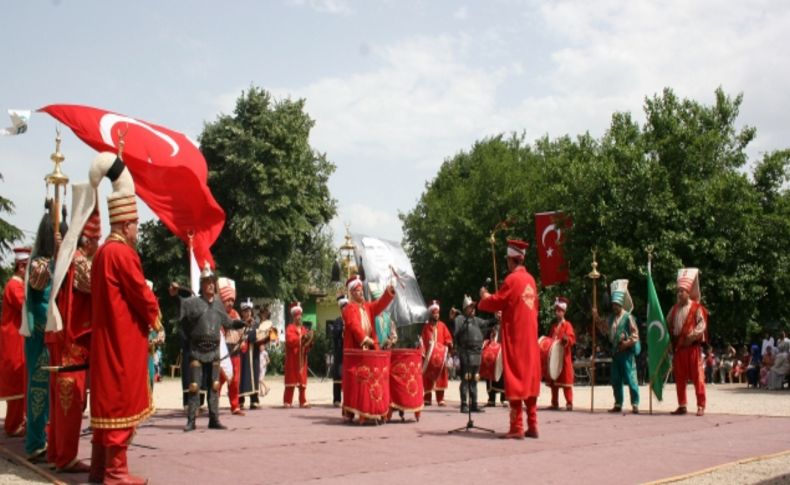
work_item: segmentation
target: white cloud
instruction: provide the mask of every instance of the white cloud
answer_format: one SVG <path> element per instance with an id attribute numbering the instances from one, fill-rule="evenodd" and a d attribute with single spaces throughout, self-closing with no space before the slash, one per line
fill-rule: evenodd
<path id="1" fill-rule="evenodd" d="M 349 229 L 352 234 L 372 235 L 383 238 L 396 241 L 400 241 L 400 221 L 389 211 L 376 209 L 361 203 L 353 203 L 339 207 L 339 214 L 329 223 L 336 242 L 342 241 L 346 230 L 345 225 L 349 223 Z"/>
<path id="2" fill-rule="evenodd" d="M 288 0 L 288 3 L 295 6 L 306 6 L 322 13 L 327 13 L 337 15 L 349 15 L 353 14 L 353 10 L 349 4 L 349 2 L 345 0 Z"/>
<path id="3" fill-rule="evenodd" d="M 468 17 L 468 10 L 467 6 L 462 6 L 455 10 L 456 11 L 452 14 L 454 18 L 460 20 L 466 20 Z"/>

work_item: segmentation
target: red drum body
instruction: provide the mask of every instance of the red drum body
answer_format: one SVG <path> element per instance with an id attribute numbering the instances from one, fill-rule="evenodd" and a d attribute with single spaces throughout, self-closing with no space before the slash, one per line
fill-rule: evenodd
<path id="1" fill-rule="evenodd" d="M 420 349 L 392 349 L 391 354 L 391 363 L 389 380 L 390 392 L 390 407 L 401 411 L 416 412 L 422 411 L 423 406 L 423 395 L 424 391 L 422 371 L 422 359 Z"/>
<path id="2" fill-rule="evenodd" d="M 503 370 L 502 355 L 502 349 L 500 343 L 493 341 L 486 341 L 481 353 L 481 362 L 479 374 L 481 378 L 493 381 L 497 381 L 501 378 Z"/>
<path id="3" fill-rule="evenodd" d="M 549 356 L 554 340 L 553 338 L 545 336 L 541 336 L 538 340 L 540 351 L 541 374 L 544 380 L 549 379 L 549 371 L 548 367 L 549 361 Z"/>
<path id="4" fill-rule="evenodd" d="M 438 380 L 445 366 L 448 350 L 447 346 L 437 341 L 432 347 L 432 350 L 423 363 L 423 373 L 425 381 L 434 382 Z"/>
<path id="5" fill-rule="evenodd" d="M 348 413 L 352 413 L 364 418 L 383 419 L 387 417 L 390 401 L 390 360 L 391 352 L 369 350 L 349 349 L 344 351 L 342 388 L 343 396 L 343 410 Z"/>

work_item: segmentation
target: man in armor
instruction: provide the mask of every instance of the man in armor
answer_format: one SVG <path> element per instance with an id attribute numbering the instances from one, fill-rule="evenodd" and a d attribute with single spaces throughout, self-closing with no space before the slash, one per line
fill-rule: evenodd
<path id="1" fill-rule="evenodd" d="M 189 396 L 185 432 L 193 431 L 199 403 L 199 394 L 201 383 L 206 383 L 209 414 L 209 429 L 227 429 L 219 420 L 218 404 L 220 353 L 220 328 L 231 329 L 244 327 L 243 322 L 231 320 L 219 298 L 216 297 L 217 277 L 207 264 L 200 276 L 201 295 L 181 300 L 180 324 L 189 342 L 190 347 L 189 376 Z"/>
<path id="2" fill-rule="evenodd" d="M 460 360 L 460 372 L 461 382 L 460 386 L 461 412 L 466 413 L 471 409 L 472 412 L 484 412 L 484 410 L 478 407 L 477 395 L 477 382 L 479 375 L 484 328 L 489 327 L 487 323 L 475 315 L 475 303 L 469 296 L 465 294 L 462 306 L 463 314 L 456 317 L 454 326 L 455 330 L 454 339 Z M 467 395 L 470 401 L 467 408 Z"/>

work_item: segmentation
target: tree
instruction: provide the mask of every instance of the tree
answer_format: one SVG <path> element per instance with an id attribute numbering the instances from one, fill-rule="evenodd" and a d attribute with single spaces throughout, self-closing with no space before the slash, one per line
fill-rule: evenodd
<path id="1" fill-rule="evenodd" d="M 756 133 L 754 127 L 735 128 L 742 96 L 731 98 L 718 88 L 713 106 L 677 98 L 670 89 L 645 100 L 646 123 L 642 127 L 626 113 L 614 113 L 608 130 L 598 141 L 586 133 L 577 137 L 542 138 L 529 145 L 520 137 L 487 139 L 445 162 L 412 211 L 402 215 L 405 242 L 425 292 L 459 300 L 464 292 L 475 292 L 492 267 L 487 237 L 499 220 L 513 219 L 506 235 L 534 240 L 534 212 L 562 210 L 574 220 L 564 249 L 570 272 L 570 283 L 541 290 L 542 322 L 547 328 L 552 298 L 560 293 L 571 297 L 570 317 L 576 322 L 589 322 L 591 249 L 596 247 L 604 284 L 616 278 L 629 278 L 638 316 L 645 312 L 645 283 L 646 247 L 655 247 L 653 274 L 661 300 L 668 307 L 674 300 L 676 270 L 683 266 L 701 267 L 704 300 L 711 310 L 712 332 L 726 338 L 745 338 L 747 330 L 766 318 L 777 320 L 790 315 L 787 303 L 789 248 L 788 240 L 790 196 L 782 188 L 788 177 L 788 151 L 773 153 L 756 169 L 754 182 L 742 171 L 747 159 L 745 149 Z M 539 276 L 533 250 L 526 259 L 527 270 Z M 764 311 L 769 297 L 784 299 L 769 312 Z M 503 253 L 501 235 L 496 257 Z M 774 232 L 765 244 L 768 229 Z"/>
<path id="2" fill-rule="evenodd" d="M 238 98 L 233 115 L 221 115 L 213 122 L 205 124 L 200 138 L 201 148 L 208 164 L 208 184 L 216 199 L 226 212 L 226 223 L 212 250 L 220 273 L 236 280 L 238 296 L 266 296 L 284 299 L 304 298 L 311 288 L 325 286 L 329 279 L 333 251 L 327 225 L 336 212 L 336 204 L 329 194 L 327 182 L 335 166 L 309 146 L 309 133 L 314 123 L 304 111 L 304 100 L 285 100 L 275 102 L 265 90 L 252 86 Z M 165 278 L 187 273 L 188 262 L 181 244 L 157 223 L 142 226 L 141 244 L 146 270 Z"/>
<path id="3" fill-rule="evenodd" d="M 11 249 L 12 244 L 16 241 L 22 238 L 22 231 L 2 218 L 0 218 L 0 251 L 5 252 Z M 0 214 L 4 213 L 13 214 L 15 206 L 12 201 L 1 196 L 0 197 Z M 0 173 L 0 180 L 4 179 Z"/>

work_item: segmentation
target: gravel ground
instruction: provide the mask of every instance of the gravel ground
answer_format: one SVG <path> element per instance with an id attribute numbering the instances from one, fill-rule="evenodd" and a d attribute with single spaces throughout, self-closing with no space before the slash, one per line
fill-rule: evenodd
<path id="1" fill-rule="evenodd" d="M 657 483 L 690 484 L 790 484 L 790 428 L 788 434 L 788 452 L 766 457 L 751 457 L 710 470 L 703 470 L 694 474 L 680 477 L 669 477 Z M 790 390 L 772 391 L 748 389 L 742 384 L 711 385 L 707 387 L 708 413 L 719 414 L 778 416 L 790 416 Z M 0 459 L 0 485 L 17 484 L 49 483 L 29 470 L 4 459 Z M 158 409 L 181 409 L 180 379 L 167 378 L 155 386 L 155 402 Z M 330 404 L 332 399 L 332 380 L 311 379 L 308 388 L 308 399 L 315 404 Z M 267 379 L 271 391 L 262 401 L 263 406 L 280 407 L 283 390 L 282 376 L 274 376 Z M 653 399 L 653 412 L 666 413 L 676 408 L 675 385 L 668 385 L 665 389 L 665 398 L 663 403 Z M 596 411 L 607 409 L 614 404 L 610 386 L 595 386 L 594 398 Z M 575 410 L 590 409 L 591 390 L 590 386 L 576 386 L 574 390 Z M 451 406 L 459 401 L 458 381 L 452 381 L 446 395 Z M 649 399 L 646 386 L 641 386 L 642 402 L 640 407 L 643 413 L 649 410 Z M 543 388 L 539 400 L 539 406 L 549 405 L 550 395 L 547 388 Z M 693 388 L 689 387 L 690 411 L 693 411 Z M 227 410 L 228 404 L 227 397 L 222 397 L 221 406 Z M 0 402 L 0 416 L 5 416 L 5 404 Z M 480 389 L 480 398 L 485 399 L 482 383 Z"/>

